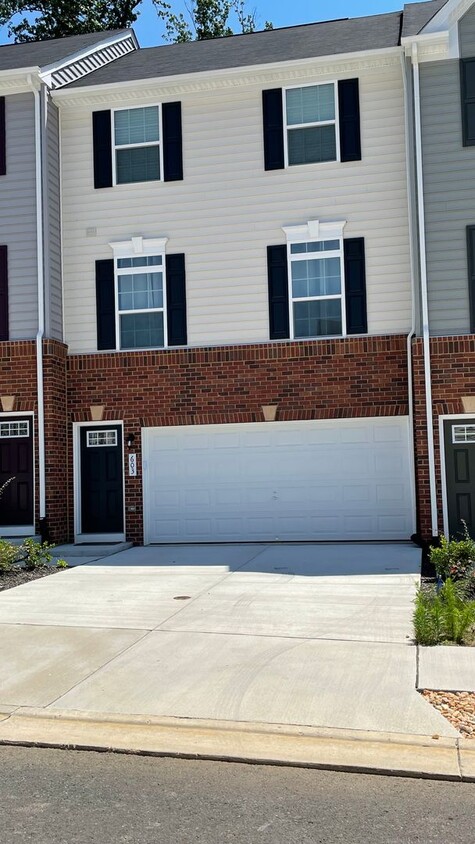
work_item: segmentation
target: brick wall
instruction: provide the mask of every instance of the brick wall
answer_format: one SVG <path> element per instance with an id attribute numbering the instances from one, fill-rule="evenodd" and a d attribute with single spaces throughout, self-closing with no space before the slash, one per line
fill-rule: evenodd
<path id="1" fill-rule="evenodd" d="M 439 415 L 463 413 L 462 395 L 475 395 L 475 337 L 471 336 L 434 338 L 430 340 L 431 357 L 433 416 L 439 523 L 439 531 L 443 530 L 440 447 L 439 440 Z M 430 502 L 427 437 L 426 434 L 426 413 L 424 375 L 423 342 L 419 338 L 413 342 L 414 405 L 415 450 L 416 464 L 416 482 L 418 502 L 418 532 L 427 540 L 432 534 Z"/>
<path id="2" fill-rule="evenodd" d="M 44 359 L 45 428 L 46 450 L 46 489 L 47 493 L 46 506 L 47 520 L 53 541 L 63 541 L 67 536 L 67 463 L 66 440 L 67 423 L 66 406 L 66 347 L 56 341 L 46 340 L 43 345 Z M 16 395 L 15 412 L 34 411 L 35 476 L 35 525 L 39 531 L 38 512 L 39 492 L 38 457 L 36 346 L 35 341 L 1 341 L 0 346 L 0 395 Z"/>
<path id="3" fill-rule="evenodd" d="M 140 428 L 151 426 L 232 423 L 263 421 L 261 405 L 278 404 L 278 421 L 293 420 L 400 415 L 408 414 L 406 337 L 399 336 L 354 338 L 213 348 L 75 355 L 68 357 L 68 411 L 71 422 L 90 420 L 89 405 L 106 405 L 106 420 L 124 420 L 125 437 L 132 432 L 136 437 L 133 449 L 139 457 L 139 472 L 137 478 L 126 478 L 127 538 L 142 543 L 142 501 Z M 70 483 L 70 533 L 73 529 L 72 519 L 73 503 Z M 72 437 L 69 439 L 69 471 L 72 472 Z"/>

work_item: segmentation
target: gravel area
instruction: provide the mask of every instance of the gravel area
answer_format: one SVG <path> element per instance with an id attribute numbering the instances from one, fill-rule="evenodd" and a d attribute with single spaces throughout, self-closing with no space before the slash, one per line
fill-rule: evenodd
<path id="1" fill-rule="evenodd" d="M 30 571 L 26 571 L 22 569 L 15 570 L 5 573 L 0 573 L 0 592 L 46 576 L 58 573 L 60 569 L 47 566 Z"/>
<path id="2" fill-rule="evenodd" d="M 462 734 L 464 738 L 475 739 L 475 692 L 450 692 L 426 690 L 422 690 L 422 695 Z"/>

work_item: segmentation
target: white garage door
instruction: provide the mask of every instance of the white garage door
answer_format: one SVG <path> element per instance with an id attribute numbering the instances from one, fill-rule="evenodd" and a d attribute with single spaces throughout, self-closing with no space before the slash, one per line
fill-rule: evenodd
<path id="1" fill-rule="evenodd" d="M 144 543 L 210 541 L 407 539 L 414 531 L 414 508 L 412 492 L 408 417 L 371 419 L 190 426 L 143 429 L 144 513 Z"/>

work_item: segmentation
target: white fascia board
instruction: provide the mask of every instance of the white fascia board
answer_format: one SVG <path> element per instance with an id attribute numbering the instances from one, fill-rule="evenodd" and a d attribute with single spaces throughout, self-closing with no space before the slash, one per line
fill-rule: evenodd
<path id="1" fill-rule="evenodd" d="M 157 86 L 170 88 L 186 84 L 194 84 L 197 89 L 201 86 L 213 81 L 217 84 L 242 77 L 242 84 L 256 82 L 256 74 L 270 74 L 291 69 L 315 67 L 316 71 L 321 67 L 362 62 L 363 66 L 384 64 L 392 59 L 398 62 L 401 50 L 399 46 L 387 48 L 321 56 L 302 59 L 273 62 L 189 73 L 161 76 L 88 86 L 58 89 L 53 92 L 54 99 L 63 101 L 90 98 L 94 103 L 94 97 L 130 90 L 141 90 Z"/>
<path id="2" fill-rule="evenodd" d="M 473 5 L 474 0 L 449 0 L 434 16 L 426 25 L 423 29 L 420 34 L 427 33 L 431 33 L 449 29 L 452 23 L 459 20 Z"/>
<path id="3" fill-rule="evenodd" d="M 18 93 L 31 92 L 32 84 L 39 89 L 41 87 L 40 72 L 40 68 L 38 66 L 29 68 L 13 69 L 0 71 L 0 95 L 9 95 Z"/>
<path id="4" fill-rule="evenodd" d="M 411 36 L 407 36 L 401 39 L 401 45 L 405 52 L 405 56 L 411 56 L 413 52 L 413 46 L 417 44 L 418 52 L 418 59 L 420 63 L 458 57 L 458 37 L 454 42 L 453 34 L 454 27 L 450 27 L 452 29 L 439 32 L 429 33 L 423 33 Z"/>

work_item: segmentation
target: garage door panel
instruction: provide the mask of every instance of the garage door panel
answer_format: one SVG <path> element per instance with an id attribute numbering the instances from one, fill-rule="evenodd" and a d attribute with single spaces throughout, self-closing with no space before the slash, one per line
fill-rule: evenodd
<path id="1" fill-rule="evenodd" d="M 272 540 L 276 539 L 407 539 L 414 530 L 409 451 L 409 424 L 407 418 L 392 419 L 337 420 L 330 422 L 297 422 L 143 429 L 144 456 L 144 507 L 146 527 L 145 542 Z"/>

